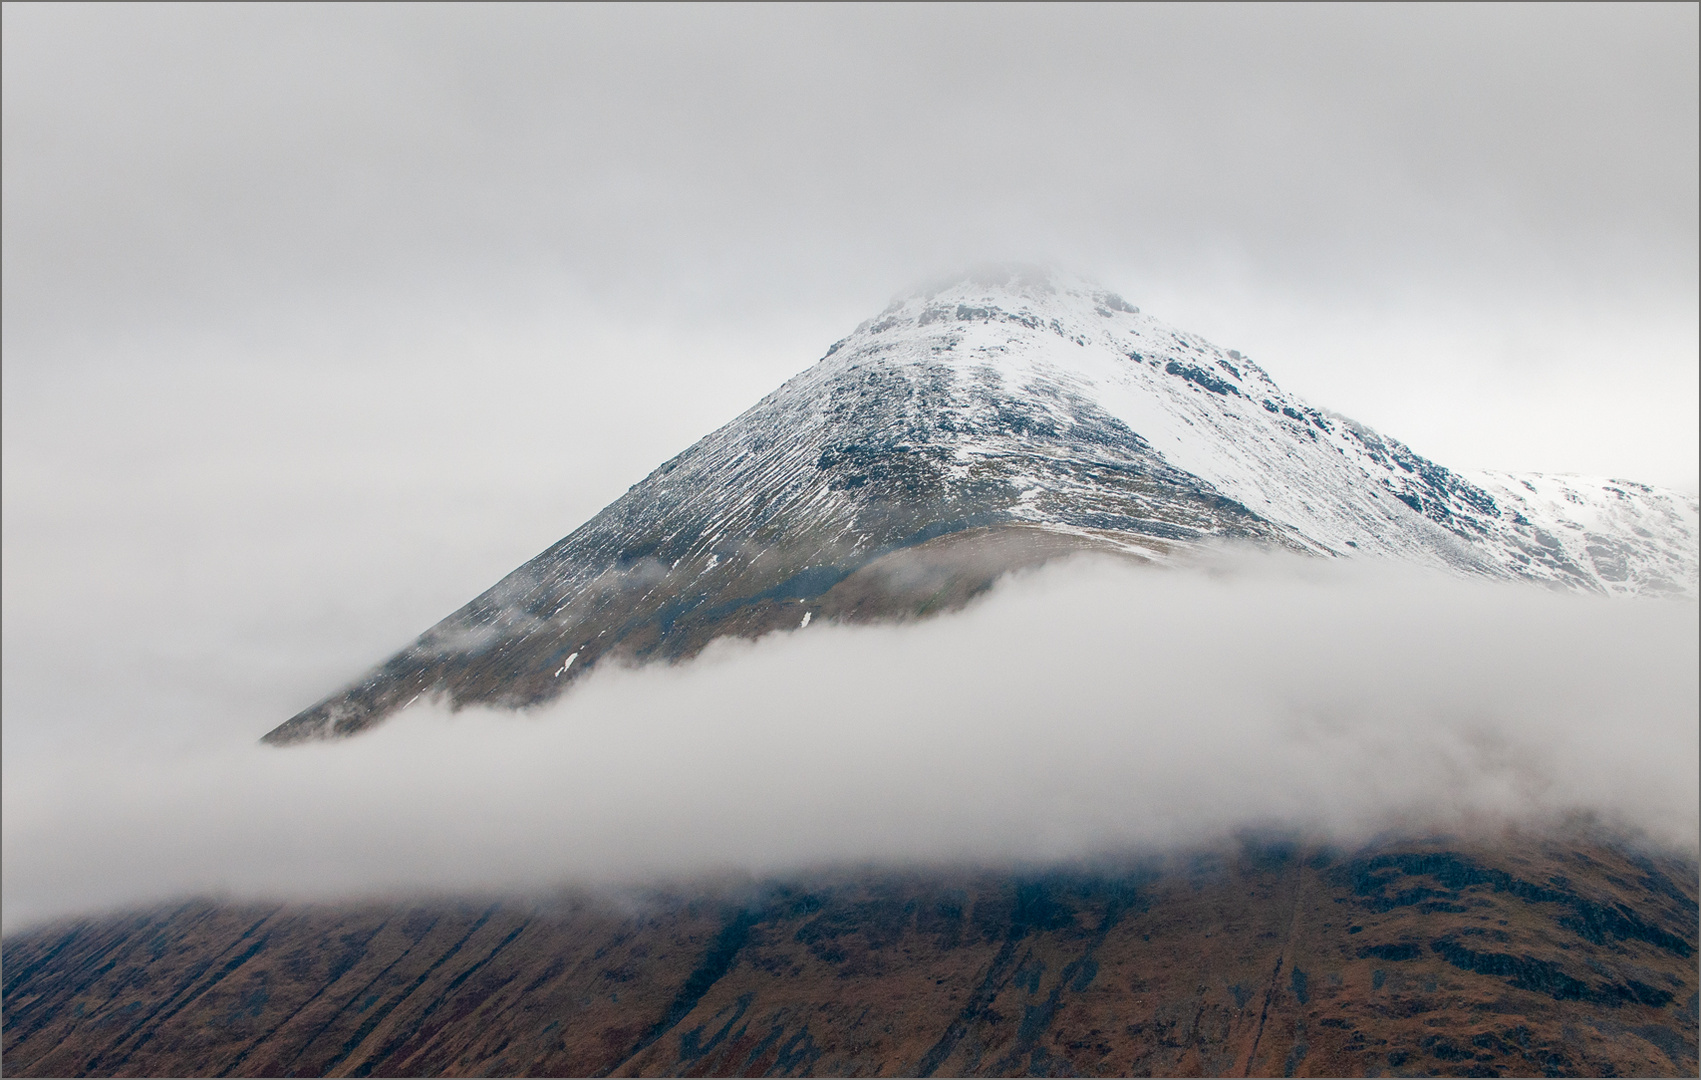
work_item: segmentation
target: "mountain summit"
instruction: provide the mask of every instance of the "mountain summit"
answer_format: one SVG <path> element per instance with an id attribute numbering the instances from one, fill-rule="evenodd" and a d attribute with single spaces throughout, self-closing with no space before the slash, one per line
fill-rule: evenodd
<path id="1" fill-rule="evenodd" d="M 821 360 L 658 469 L 585 524 L 448 617 L 355 684 L 292 718 L 264 737 L 273 744 L 354 734 L 424 695 L 445 695 L 454 703 L 522 707 L 548 700 L 604 658 L 684 658 L 720 635 L 750 636 L 820 618 L 869 619 L 920 615 L 958 605 L 1008 570 L 1087 547 L 1158 561 L 1204 541 L 1233 537 L 1323 556 L 1377 555 L 1474 576 L 1532 581 L 1604 594 L 1695 596 L 1698 587 L 1697 500 L 1641 484 L 1553 475 L 1450 471 L 1367 427 L 1286 394 L 1250 359 L 1159 322 L 1105 289 L 1057 274 L 1003 267 L 902 297 L 830 348 Z"/>

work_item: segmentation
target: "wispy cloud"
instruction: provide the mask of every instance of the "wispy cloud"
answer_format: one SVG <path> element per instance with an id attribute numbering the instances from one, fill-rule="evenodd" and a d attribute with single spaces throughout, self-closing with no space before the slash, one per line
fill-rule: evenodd
<path id="1" fill-rule="evenodd" d="M 1281 827 L 1351 844 L 1385 830 L 1453 828 L 1472 821 L 1542 827 L 1579 813 L 1692 856 L 1698 844 L 1696 610 L 1694 603 L 1615 602 L 1420 576 L 1372 566 L 1234 556 L 1186 571 L 1139 569 L 1119 560 L 1079 558 L 1012 579 L 961 614 L 904 626 L 850 627 L 819 623 L 754 643 L 722 643 L 683 666 L 600 671 L 555 705 L 532 713 L 445 712 L 422 704 L 354 741 L 277 750 L 235 741 L 187 753 L 85 753 L 4 763 L 4 914 L 8 929 L 45 917 L 200 892 L 320 899 L 405 889 L 521 889 L 560 883 L 616 883 L 734 869 L 763 873 L 832 862 L 1027 861 L 1205 843 L 1245 827 Z"/>

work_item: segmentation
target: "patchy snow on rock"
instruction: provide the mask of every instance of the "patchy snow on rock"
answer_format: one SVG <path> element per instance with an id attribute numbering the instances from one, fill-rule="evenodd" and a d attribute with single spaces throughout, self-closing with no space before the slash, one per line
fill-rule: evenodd
<path id="1" fill-rule="evenodd" d="M 858 570 L 890 554 L 978 528 L 1023 527 L 1164 562 L 1196 546 L 1230 539 L 1327 557 L 1377 557 L 1460 574 L 1611 595 L 1697 596 L 1700 530 L 1696 498 L 1627 481 L 1450 470 L 1376 430 L 1288 394 L 1251 359 L 1169 326 L 1090 282 L 1054 273 L 1002 267 L 900 297 L 750 409 L 665 463 L 585 524 L 495 585 L 351 688 L 300 714 L 269 737 L 278 741 L 353 730 L 425 689 L 454 699 L 517 707 L 551 697 L 564 684 L 546 677 L 569 642 L 590 642 L 575 679 L 617 649 L 636 659 L 679 657 L 719 634 L 757 632 L 776 604 L 815 601 Z"/>

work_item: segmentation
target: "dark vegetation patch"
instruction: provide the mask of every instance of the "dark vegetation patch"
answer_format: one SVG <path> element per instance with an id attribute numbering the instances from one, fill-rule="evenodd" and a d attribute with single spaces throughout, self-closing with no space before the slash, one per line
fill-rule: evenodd
<path id="1" fill-rule="evenodd" d="M 1390 943 L 1362 947 L 1357 950 L 1357 955 L 1361 958 L 1373 957 L 1393 961 L 1410 961 L 1418 959 L 1424 954 L 1421 947 L 1414 943 Z"/>
<path id="2" fill-rule="evenodd" d="M 1669 1004 L 1673 996 L 1670 991 L 1652 987 L 1633 979 L 1593 986 L 1564 972 L 1558 964 L 1525 956 L 1473 950 L 1454 938 L 1442 938 L 1431 942 L 1431 949 L 1453 966 L 1476 973 L 1507 978 L 1513 987 L 1549 995 L 1557 1000 L 1576 1000 L 1615 1007 L 1630 1003 L 1659 1007 Z"/>
<path id="3" fill-rule="evenodd" d="M 1564 882 L 1541 885 L 1519 879 L 1504 871 L 1482 866 L 1454 852 L 1379 855 L 1351 862 L 1335 870 L 1335 880 L 1350 887 L 1361 904 L 1380 913 L 1403 907 L 1462 912 L 1459 902 L 1464 889 L 1479 888 L 1513 896 L 1528 903 L 1556 903 L 1571 910 L 1557 922 L 1594 945 L 1612 939 L 1642 941 L 1686 959 L 1695 952 L 1691 941 L 1643 917 L 1622 902 L 1604 903 L 1593 901 L 1565 887 Z M 1440 888 L 1424 884 L 1407 885 L 1404 878 L 1431 878 Z"/>

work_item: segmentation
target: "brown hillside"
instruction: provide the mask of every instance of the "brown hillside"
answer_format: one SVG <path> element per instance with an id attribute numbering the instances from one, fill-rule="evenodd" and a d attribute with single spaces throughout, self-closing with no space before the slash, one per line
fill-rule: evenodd
<path id="1" fill-rule="evenodd" d="M 31 931 L 4 941 L 4 1071 L 10 1075 L 503 1075 L 775 1074 L 1034 1075 L 1695 1075 L 1697 1071 L 1697 868 L 1600 842 L 1454 843 L 1396 844 L 1348 855 L 1265 842 L 1158 863 L 1032 873 L 871 871 L 611 901 L 385 903 L 356 906 L 243 906 L 200 903 Z"/>

